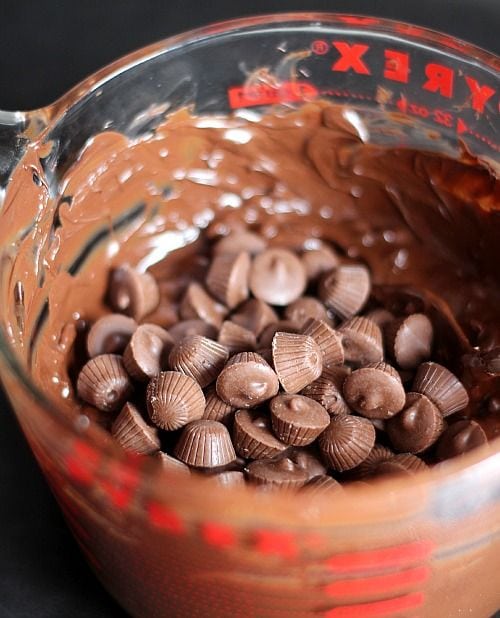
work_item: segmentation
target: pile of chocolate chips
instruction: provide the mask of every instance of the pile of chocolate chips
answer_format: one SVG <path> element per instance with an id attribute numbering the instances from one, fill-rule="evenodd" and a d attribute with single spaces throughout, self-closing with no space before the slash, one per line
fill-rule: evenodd
<path id="1" fill-rule="evenodd" d="M 79 397 L 109 416 L 112 435 L 127 450 L 160 457 L 165 467 L 189 473 L 194 470 L 211 475 L 224 486 L 247 482 L 268 487 L 298 488 L 305 486 L 320 490 L 338 489 L 341 483 L 394 474 L 410 475 L 432 463 L 455 456 L 487 441 L 478 422 L 463 419 L 448 424 L 446 418 L 465 408 L 470 398 L 460 380 L 443 365 L 433 362 L 433 324 L 424 313 L 395 316 L 382 307 L 363 312 L 371 293 L 371 275 L 365 265 L 343 259 L 327 244 L 297 253 L 285 248 L 267 248 L 262 237 L 250 231 L 238 231 L 215 242 L 203 285 L 193 280 L 186 288 L 179 309 L 179 321 L 167 330 L 146 320 L 161 300 L 158 284 L 150 273 L 141 273 L 126 265 L 111 272 L 108 294 L 109 305 L 116 311 L 95 321 L 85 340 L 89 359 L 79 373 L 76 388 Z"/>

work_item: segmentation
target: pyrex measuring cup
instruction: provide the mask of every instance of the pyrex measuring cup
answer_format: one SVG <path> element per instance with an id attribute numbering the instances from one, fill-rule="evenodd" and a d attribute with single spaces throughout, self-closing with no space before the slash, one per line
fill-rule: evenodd
<path id="1" fill-rule="evenodd" d="M 291 617 L 460 616 L 489 617 L 500 605 L 500 441 L 409 480 L 393 478 L 370 487 L 349 487 L 334 499 L 323 496 L 298 500 L 294 495 L 259 493 L 247 488 L 223 489 L 199 479 L 168 474 L 152 461 L 125 455 L 100 428 L 73 418 L 42 393 L 42 385 L 33 383 L 28 370 L 38 336 L 51 315 L 48 300 L 52 279 L 34 276 L 58 212 L 51 208 L 58 191 L 58 180 L 93 134 L 111 128 L 134 138 L 151 131 L 167 112 L 189 105 L 199 114 L 222 113 L 248 108 L 258 112 L 273 105 L 295 106 L 318 97 L 349 104 L 357 113 L 367 141 L 458 154 L 459 141 L 494 169 L 498 169 L 498 59 L 470 45 L 412 26 L 360 16 L 301 14 L 259 17 L 220 24 L 178 36 L 131 55 L 89 78 L 52 106 L 31 112 L 2 113 L 0 164 L 2 185 L 0 294 L 2 298 L 1 331 L 1 375 L 21 425 L 81 547 L 99 578 L 132 615 L 143 616 Z M 61 271 L 81 253 L 80 245 L 72 256 L 69 247 L 58 247 L 54 263 Z M 84 222 L 78 233 L 91 235 Z M 126 222 L 113 235 L 119 239 Z"/>

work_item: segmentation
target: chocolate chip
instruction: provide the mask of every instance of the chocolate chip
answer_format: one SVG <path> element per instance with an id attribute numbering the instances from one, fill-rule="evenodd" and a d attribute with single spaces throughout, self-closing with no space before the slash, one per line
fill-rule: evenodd
<path id="1" fill-rule="evenodd" d="M 111 426 L 111 433 L 116 440 L 125 450 L 141 454 L 151 454 L 157 452 L 160 447 L 160 441 L 158 437 L 157 430 L 153 427 L 147 424 L 136 407 L 132 403 L 127 402 Z"/>
<path id="2" fill-rule="evenodd" d="M 255 334 L 251 331 L 231 321 L 225 321 L 221 326 L 218 337 L 218 342 L 222 344 L 229 352 L 231 354 L 247 351 L 254 351 L 256 347 L 257 343 Z"/>
<path id="3" fill-rule="evenodd" d="M 425 395 L 410 392 L 406 396 L 405 406 L 401 412 L 387 421 L 385 427 L 391 443 L 395 450 L 414 454 L 419 453 L 429 448 L 438 438 L 444 428 L 444 420 L 439 410 Z"/>
<path id="4" fill-rule="evenodd" d="M 379 362 L 383 360 L 383 349 L 382 334 L 380 328 L 372 321 L 366 318 L 357 316 L 348 320 L 341 325 L 338 331 L 342 338 L 345 360 L 359 366 Z"/>
<path id="5" fill-rule="evenodd" d="M 274 336 L 272 343 L 273 363 L 280 382 L 284 390 L 288 393 L 297 393 L 320 376 L 322 369 L 322 351 L 312 337 L 306 335 L 278 332 Z"/>
<path id="6" fill-rule="evenodd" d="M 159 373 L 162 368 L 162 361 L 174 343 L 172 338 L 166 330 L 154 324 L 141 324 L 133 334 L 126 348 L 123 356 L 123 360 L 126 370 L 132 378 L 141 381 L 145 381 Z"/>
<path id="7" fill-rule="evenodd" d="M 88 354 L 90 358 L 103 354 L 121 354 L 124 350 L 133 333 L 138 326 L 134 319 L 120 314 L 109 314 L 100 318 L 93 324 L 88 333 L 86 342 Z"/>
<path id="8" fill-rule="evenodd" d="M 344 364 L 344 353 L 341 336 L 323 320 L 310 319 L 303 325 L 302 334 L 312 337 L 321 350 L 323 362 L 323 371 L 327 371 L 331 367 Z"/>
<path id="9" fill-rule="evenodd" d="M 237 312 L 232 314 L 231 321 L 253 332 L 258 337 L 268 325 L 278 322 L 279 318 L 275 311 L 269 305 L 263 301 L 258 299 L 250 299 L 238 308 Z"/>
<path id="10" fill-rule="evenodd" d="M 411 369 L 415 368 L 422 362 L 426 360 L 430 357 L 433 339 L 433 326 L 426 314 L 416 313 L 404 318 L 388 323 L 385 328 L 385 335 L 388 352 L 398 365 L 403 369 Z"/>
<path id="11" fill-rule="evenodd" d="M 306 274 L 309 281 L 315 281 L 324 273 L 330 271 L 338 266 L 340 262 L 339 258 L 335 252 L 328 246 L 325 245 L 318 248 L 304 251 L 301 257 L 302 262 L 305 268 Z"/>
<path id="12" fill-rule="evenodd" d="M 169 365 L 172 370 L 179 371 L 195 379 L 202 388 L 206 387 L 215 380 L 224 366 L 228 358 L 228 352 L 226 348 L 219 343 L 205 337 L 198 335 L 194 335 L 183 339 L 172 348 L 169 355 Z"/>
<path id="13" fill-rule="evenodd" d="M 77 381 L 77 392 L 79 397 L 104 412 L 112 412 L 121 408 L 132 393 L 133 388 L 123 363 L 122 357 L 118 355 L 104 354 L 90 359 L 84 366 L 80 372 Z"/>
<path id="14" fill-rule="evenodd" d="M 251 264 L 249 254 L 245 252 L 241 252 L 237 254 L 222 254 L 215 256 L 212 262 L 206 278 L 206 284 L 208 289 L 214 297 L 230 309 L 232 309 L 248 298 L 249 293 L 248 286 L 248 281 Z"/>
<path id="15" fill-rule="evenodd" d="M 234 445 L 236 452 L 242 457 L 246 459 L 265 459 L 274 457 L 286 451 L 288 445 L 278 440 L 273 433 L 271 429 L 270 417 L 258 411 L 241 410 L 237 410 L 235 414 L 233 431 Z"/>
<path id="16" fill-rule="evenodd" d="M 224 401 L 234 407 L 243 408 L 251 408 L 256 406 L 276 395 L 279 388 L 278 379 L 274 371 L 264 359 L 256 353 L 244 352 L 231 357 L 217 379 L 216 386 L 218 396 Z"/>
<path id="17" fill-rule="evenodd" d="M 369 296 L 371 288 L 371 280 L 369 271 L 365 266 L 358 264 L 351 264 L 347 265 L 342 265 L 323 275 L 320 280 L 318 287 L 318 294 L 323 303 L 341 317 L 347 319 L 353 316 L 360 311 L 366 302 Z"/>
<path id="18" fill-rule="evenodd" d="M 108 288 L 108 299 L 111 307 L 115 310 L 128 315 L 139 321 L 145 316 L 156 308 L 160 299 L 159 289 L 155 279 L 150 273 L 141 273 L 126 264 L 112 271 Z"/>
<path id="19" fill-rule="evenodd" d="M 387 419 L 401 411 L 405 404 L 405 392 L 397 371 L 389 365 L 383 362 L 369 365 L 363 368 L 354 371 L 344 380 L 343 391 L 345 399 L 350 407 L 363 416 L 372 419 Z"/>
<path id="20" fill-rule="evenodd" d="M 237 231 L 239 232 L 234 232 L 222 238 L 214 245 L 213 250 L 214 255 L 227 254 L 236 254 L 242 251 L 249 253 L 251 255 L 255 255 L 262 252 L 266 249 L 267 243 L 263 237 L 248 231 Z"/>
<path id="21" fill-rule="evenodd" d="M 330 417 L 327 411 L 317 402 L 304 396 L 283 394 L 274 397 L 270 402 L 271 419 L 273 430 L 278 439 L 284 443 L 296 446 L 304 446 L 312 443 L 317 437 L 329 424 Z"/>
<path id="22" fill-rule="evenodd" d="M 331 417 L 330 423 L 327 429 L 319 436 L 318 445 L 326 463 L 335 470 L 343 472 L 354 468 L 367 458 L 375 442 L 375 430 L 370 421 L 364 418 L 350 415 L 336 415 Z"/>
<path id="23" fill-rule="evenodd" d="M 315 477 L 306 483 L 303 489 L 308 491 L 309 495 L 329 495 L 333 493 L 337 492 L 342 489 L 341 484 L 330 476 L 326 475 L 321 475 Z"/>
<path id="24" fill-rule="evenodd" d="M 299 327 L 302 327 L 309 319 L 322 320 L 326 322 L 329 320 L 325 306 L 316 298 L 308 296 L 302 296 L 286 307 L 284 314 L 285 319 L 295 324 Z"/>
<path id="25" fill-rule="evenodd" d="M 443 366 L 434 362 L 427 362 L 420 365 L 417 371 L 413 385 L 413 391 L 426 395 L 439 409 L 444 418 L 447 416 L 464 409 L 469 404 L 469 396 L 463 385 L 456 376 Z"/>
<path id="26" fill-rule="evenodd" d="M 188 286 L 180 306 L 180 315 L 185 320 L 195 320 L 200 319 L 218 329 L 221 325 L 224 318 L 227 313 L 227 309 L 222 305 L 214 300 L 203 288 L 199 283 L 193 282 Z"/>
<path id="27" fill-rule="evenodd" d="M 301 394 L 316 401 L 327 410 L 328 414 L 350 414 L 350 410 L 345 401 L 343 395 L 342 387 L 345 376 L 333 381 L 322 374 L 319 378 L 304 388 L 301 392 Z"/>
<path id="28" fill-rule="evenodd" d="M 444 432 L 438 441 L 436 453 L 438 459 L 443 460 L 459 456 L 486 443 L 487 437 L 484 431 L 476 421 L 470 420 L 460 420 L 450 425 Z"/>
<path id="29" fill-rule="evenodd" d="M 236 408 L 223 401 L 217 394 L 215 385 L 211 385 L 207 390 L 205 394 L 206 402 L 203 418 L 207 420 L 213 420 L 221 422 L 227 425 L 232 421 L 234 414 Z"/>
<path id="30" fill-rule="evenodd" d="M 212 468 L 226 465 L 235 460 L 236 456 L 229 432 L 223 424 L 216 421 L 206 420 L 197 420 L 189 423 L 184 428 L 174 451 L 176 457 L 188 465 L 200 468 Z"/>
<path id="31" fill-rule="evenodd" d="M 198 383 L 191 377 L 177 371 L 163 371 L 149 382 L 146 395 L 148 413 L 153 424 L 162 429 L 173 430 L 180 428 L 192 421 L 202 418 L 205 407 L 205 397 Z"/>
<path id="32" fill-rule="evenodd" d="M 171 472 L 179 473 L 188 476 L 191 474 L 191 470 L 187 465 L 176 458 L 171 456 L 164 452 L 160 452 L 156 455 L 161 463 L 164 470 Z"/>
<path id="33" fill-rule="evenodd" d="M 186 320 L 179 322 L 173 326 L 168 331 L 174 342 L 177 343 L 183 339 L 195 335 L 200 335 L 212 339 L 217 339 L 217 329 L 203 320 L 195 319 L 193 320 Z"/>
<path id="34" fill-rule="evenodd" d="M 266 250 L 255 257 L 251 269 L 249 282 L 251 291 L 255 297 L 272 305 L 284 306 L 292 302 L 302 295 L 307 283 L 305 269 L 302 263 L 296 255 L 287 249 L 274 248 Z"/>
<path id="35" fill-rule="evenodd" d="M 254 483 L 280 488 L 298 488 L 303 486 L 307 481 L 307 476 L 305 472 L 292 461 L 286 457 L 278 460 L 261 460 L 255 461 L 249 464 L 247 474 L 249 480 Z"/>

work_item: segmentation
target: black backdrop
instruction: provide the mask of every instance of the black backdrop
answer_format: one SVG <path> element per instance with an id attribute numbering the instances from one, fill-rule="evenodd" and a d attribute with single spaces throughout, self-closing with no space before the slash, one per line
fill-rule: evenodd
<path id="1" fill-rule="evenodd" d="M 347 12 L 380 16 L 407 21 L 440 30 L 475 43 L 496 53 L 500 53 L 498 32 L 500 5 L 497 0 L 266 0 L 231 0 L 203 0 L 196 2 L 189 0 L 42 0 L 30 2 L 21 0 L 0 0 L 0 109 L 31 109 L 48 104 L 81 79 L 101 66 L 131 50 L 178 32 L 215 21 L 246 15 L 268 12 L 308 10 Z M 84 563 L 28 450 L 5 399 L 0 398 L 0 618 L 84 618 L 119 617 L 125 615 L 102 589 Z"/>

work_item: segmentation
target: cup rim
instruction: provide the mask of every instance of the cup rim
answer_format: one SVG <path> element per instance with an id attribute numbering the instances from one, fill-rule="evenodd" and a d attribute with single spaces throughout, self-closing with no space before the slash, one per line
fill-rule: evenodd
<path id="1" fill-rule="evenodd" d="M 224 33 L 250 30 L 261 25 L 281 24 L 284 28 L 289 24 L 302 22 L 320 27 L 322 23 L 328 25 L 351 26 L 354 31 L 377 32 L 408 37 L 439 49 L 462 53 L 496 71 L 500 71 L 500 57 L 473 44 L 437 31 L 399 21 L 356 14 L 321 12 L 293 12 L 259 15 L 222 21 L 186 31 L 166 38 L 125 55 L 98 70 L 74 86 L 54 102 L 34 112 L 43 112 L 47 123 L 34 142 L 42 141 L 45 135 L 73 105 L 117 75 L 162 54 L 194 41 L 199 42 Z M 24 369 L 11 348 L 4 331 L 0 327 L 0 356 L 25 390 L 36 399 L 38 407 L 53 420 L 67 429 L 76 438 L 83 440 L 100 451 L 106 451 L 112 457 L 122 460 L 124 465 L 136 459 L 133 455 L 124 454 L 122 449 L 109 438 L 108 433 L 98 427 L 85 434 L 81 434 L 69 419 L 58 410 L 58 403 L 50 400 Z M 427 470 L 418 472 L 412 479 L 411 488 L 406 490 L 413 494 L 420 492 L 422 488 L 438 485 L 445 481 L 453 481 L 473 470 L 479 475 L 482 469 L 500 463 L 500 436 L 486 444 L 463 455 Z M 376 502 L 388 491 L 388 484 L 395 490 L 403 490 L 408 483 L 398 477 L 379 480 L 369 488 L 364 488 Z M 344 492 L 335 499 L 351 508 L 359 495 L 359 488 L 346 486 Z M 273 505 L 280 502 L 284 505 L 289 503 L 290 495 L 279 492 L 272 496 Z M 258 496 L 253 487 L 235 488 L 236 494 Z M 206 485 L 204 480 L 191 477 L 189 484 L 192 489 Z M 213 491 L 227 500 L 228 488 L 220 488 L 213 484 Z M 311 502 L 327 504 L 323 495 L 311 496 Z M 178 475 L 163 470 L 164 477 L 178 478 Z"/>

